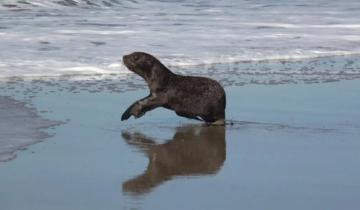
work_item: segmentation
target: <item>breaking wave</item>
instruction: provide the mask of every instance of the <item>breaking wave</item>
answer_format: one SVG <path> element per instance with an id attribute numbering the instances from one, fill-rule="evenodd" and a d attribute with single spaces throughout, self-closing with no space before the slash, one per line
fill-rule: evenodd
<path id="1" fill-rule="evenodd" d="M 208 73 L 214 68 L 220 68 L 218 64 L 228 64 L 277 60 L 303 60 L 305 65 L 309 59 L 336 56 L 348 56 L 349 63 L 357 63 L 360 52 L 360 2 L 356 0 L 348 0 L 345 4 L 336 0 L 320 0 L 315 2 L 311 0 L 294 1 L 286 0 L 265 0 L 249 1 L 243 0 L 203 1 L 181 0 L 3 0 L 0 4 L 0 44 L 1 48 L 0 59 L 0 77 L 21 76 L 56 76 L 66 74 L 127 74 L 121 62 L 121 56 L 136 51 L 143 51 L 153 54 L 171 68 L 197 69 L 190 66 L 202 65 Z M 356 66 L 340 69 L 327 65 L 332 72 L 359 73 L 360 69 Z M 300 70 L 286 69 L 280 72 L 297 73 L 301 74 Z M 272 72 L 279 71 L 277 66 L 268 66 Z M 340 60 L 335 57 L 329 60 Z M 194 69 L 191 73 L 196 74 Z"/>

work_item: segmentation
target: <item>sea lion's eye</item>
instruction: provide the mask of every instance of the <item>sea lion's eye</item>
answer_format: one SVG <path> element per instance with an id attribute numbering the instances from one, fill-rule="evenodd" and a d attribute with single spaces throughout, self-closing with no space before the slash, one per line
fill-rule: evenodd
<path id="1" fill-rule="evenodd" d="M 138 60 L 139 58 L 139 56 L 138 55 L 134 55 L 134 60 Z"/>

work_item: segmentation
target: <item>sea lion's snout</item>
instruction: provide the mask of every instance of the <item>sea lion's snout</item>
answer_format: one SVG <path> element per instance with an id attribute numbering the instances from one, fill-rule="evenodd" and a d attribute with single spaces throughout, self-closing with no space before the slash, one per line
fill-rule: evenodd
<path id="1" fill-rule="evenodd" d="M 129 55 L 124 55 L 123 58 L 123 62 L 128 68 L 134 65 L 134 64 L 131 60 L 130 58 L 132 57 Z"/>
<path id="2" fill-rule="evenodd" d="M 128 59 L 128 55 L 124 55 L 123 58 L 124 61 Z"/>
<path id="3" fill-rule="evenodd" d="M 142 56 L 138 54 L 140 53 L 135 53 L 137 52 L 133 53 L 132 53 L 128 55 L 124 55 L 123 57 L 123 61 L 126 66 L 131 70 L 133 71 L 135 67 L 140 67 L 141 65 L 140 57 Z"/>
<path id="4" fill-rule="evenodd" d="M 151 55 L 141 52 L 136 52 L 126 55 L 123 56 L 123 62 L 128 69 L 133 72 L 145 78 L 145 77 L 149 76 L 149 74 L 153 65 L 153 60 Z"/>

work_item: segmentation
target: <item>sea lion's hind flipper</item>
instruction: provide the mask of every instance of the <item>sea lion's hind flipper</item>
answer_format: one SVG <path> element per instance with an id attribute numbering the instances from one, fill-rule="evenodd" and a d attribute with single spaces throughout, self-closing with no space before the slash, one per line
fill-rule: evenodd
<path id="1" fill-rule="evenodd" d="M 225 126 L 226 124 L 225 119 L 221 118 L 223 119 L 219 119 L 211 123 L 210 124 L 210 125 L 215 126 Z"/>
<path id="2" fill-rule="evenodd" d="M 202 121 L 204 121 L 202 119 L 196 116 L 189 114 L 178 112 L 175 113 L 179 116 L 185 117 L 191 119 Z"/>

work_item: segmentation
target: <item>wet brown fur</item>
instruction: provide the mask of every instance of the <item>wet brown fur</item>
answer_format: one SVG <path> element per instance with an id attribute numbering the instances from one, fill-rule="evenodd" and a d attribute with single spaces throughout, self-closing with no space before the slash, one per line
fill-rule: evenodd
<path id="1" fill-rule="evenodd" d="M 202 120 L 208 123 L 223 122 L 225 119 L 226 98 L 224 89 L 217 81 L 204 77 L 184 76 L 173 73 L 158 60 L 153 56 L 149 54 L 141 52 L 134 52 L 133 54 L 123 56 L 123 61 L 127 68 L 142 77 L 146 82 L 150 90 L 150 94 L 146 97 L 135 102 L 124 112 L 121 119 L 126 120 L 132 116 L 136 118 L 143 116 L 146 112 L 159 107 L 163 107 L 175 111 L 177 115 L 193 119 Z"/>

